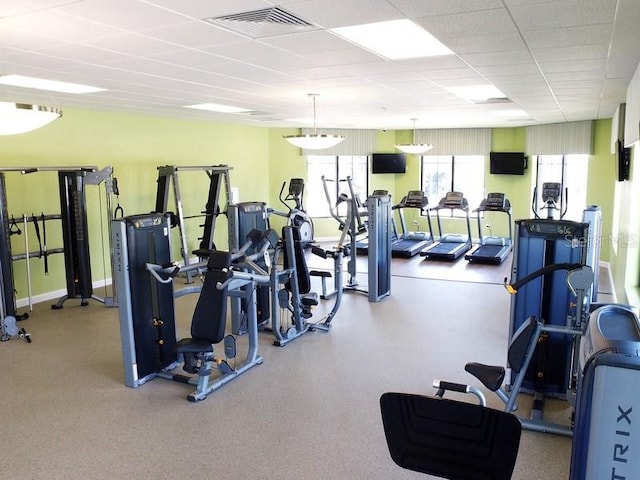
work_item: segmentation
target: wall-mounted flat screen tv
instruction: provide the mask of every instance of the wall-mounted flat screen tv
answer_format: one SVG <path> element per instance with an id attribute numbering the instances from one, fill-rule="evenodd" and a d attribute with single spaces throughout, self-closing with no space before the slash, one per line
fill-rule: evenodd
<path id="1" fill-rule="evenodd" d="M 618 181 L 622 181 L 629 180 L 630 176 L 630 165 L 631 155 L 630 148 L 625 148 L 623 141 L 617 140 L 616 169 L 616 176 Z"/>
<path id="2" fill-rule="evenodd" d="M 403 153 L 372 153 L 372 164 L 371 169 L 373 174 L 389 174 L 406 173 L 406 155 Z"/>
<path id="3" fill-rule="evenodd" d="M 515 175 L 524 175 L 527 164 L 524 152 L 490 152 L 490 174 Z"/>

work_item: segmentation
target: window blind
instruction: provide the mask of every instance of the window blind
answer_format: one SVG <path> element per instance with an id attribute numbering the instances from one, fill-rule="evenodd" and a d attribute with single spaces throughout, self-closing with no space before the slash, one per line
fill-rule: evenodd
<path id="1" fill-rule="evenodd" d="M 428 143 L 434 145 L 434 148 L 427 152 L 427 155 L 488 155 L 491 148 L 491 129 L 487 128 L 464 128 L 460 129 L 429 129 L 415 130 L 414 135 L 414 143 Z"/>
<path id="2" fill-rule="evenodd" d="M 302 134 L 337 135 L 345 136 L 345 140 L 333 147 L 327 149 L 317 150 L 310 150 L 302 149 L 302 155 L 369 155 L 375 151 L 376 147 L 376 130 L 344 129 L 323 129 L 303 128 L 301 130 Z"/>
<path id="3" fill-rule="evenodd" d="M 526 153 L 530 155 L 553 155 L 576 154 L 593 154 L 593 120 L 540 125 L 526 127 Z"/>

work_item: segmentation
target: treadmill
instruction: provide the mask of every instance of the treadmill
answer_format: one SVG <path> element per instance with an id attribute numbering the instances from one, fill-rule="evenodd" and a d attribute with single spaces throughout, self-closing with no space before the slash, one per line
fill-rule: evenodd
<path id="1" fill-rule="evenodd" d="M 436 214 L 439 237 L 439 241 L 434 243 L 419 254 L 429 260 L 435 260 L 454 261 L 458 259 L 472 248 L 470 219 L 469 215 L 468 202 L 461 192 L 449 192 L 440 200 L 439 204 L 431 208 Z M 467 234 L 443 234 L 441 224 L 439 211 L 446 209 L 451 211 L 458 210 L 465 212 L 467 230 Z"/>
<path id="2" fill-rule="evenodd" d="M 433 243 L 432 226 L 430 215 L 428 209 L 428 199 L 421 190 L 411 190 L 407 194 L 398 204 L 393 206 L 391 210 L 397 210 L 402 231 L 399 235 L 393 222 L 394 234 L 392 238 L 392 257 L 410 258 L 416 255 Z M 403 211 L 408 208 L 418 209 L 421 213 L 425 211 L 429 230 L 428 232 L 411 232 L 407 228 Z"/>
<path id="3" fill-rule="evenodd" d="M 512 245 L 513 241 L 511 205 L 504 193 L 489 193 L 485 199 L 483 199 L 479 207 L 474 210 L 477 214 L 478 231 L 480 244 L 476 248 L 465 255 L 465 259 L 471 262 L 497 265 L 502 263 L 512 250 Z M 509 236 L 508 238 L 497 236 L 482 236 L 481 216 L 482 212 L 501 212 L 506 214 L 508 218 L 508 226 Z"/>

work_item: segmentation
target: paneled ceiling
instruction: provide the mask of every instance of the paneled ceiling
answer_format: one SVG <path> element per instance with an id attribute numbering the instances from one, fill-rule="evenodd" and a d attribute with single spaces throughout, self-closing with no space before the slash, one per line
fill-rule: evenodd
<path id="1" fill-rule="evenodd" d="M 64 94 L 0 85 L 0 99 L 104 111 L 117 111 L 278 127 L 308 127 L 312 116 L 310 93 L 317 93 L 317 127 L 394 129 L 415 127 L 500 127 L 594 119 L 612 117 L 617 104 L 624 102 L 627 86 L 640 60 L 640 2 L 636 0 L 278 0 L 0 0 L 0 75 L 15 74 L 86 84 L 107 90 L 88 94 Z M 331 28 L 406 18 L 415 21 L 452 50 L 454 55 L 390 61 L 328 32 Z M 451 94 L 448 88 L 492 83 L 510 100 L 479 105 Z M 274 8 L 288 12 L 307 25 L 299 26 L 246 18 L 214 23 L 211 18 Z M 223 114 L 184 108 L 199 103 L 225 104 L 248 109 L 246 114 Z M 527 113 L 524 118 L 503 114 L 516 108 Z"/>

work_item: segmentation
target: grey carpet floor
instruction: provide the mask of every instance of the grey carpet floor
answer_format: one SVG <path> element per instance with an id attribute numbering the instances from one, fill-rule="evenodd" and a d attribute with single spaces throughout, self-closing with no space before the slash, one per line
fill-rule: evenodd
<path id="1" fill-rule="evenodd" d="M 391 296 L 374 305 L 358 294 L 348 293 L 329 333 L 313 332 L 282 348 L 271 346 L 272 336 L 264 333 L 259 342 L 265 362 L 195 405 L 184 399 L 190 387 L 158 378 L 134 390 L 123 385 L 117 309 L 107 308 L 94 301 L 84 308 L 69 300 L 63 310 L 51 311 L 48 304 L 39 304 L 24 325 L 32 335 L 32 344 L 16 339 L 0 344 L 2 421 L 0 479 L 172 479 L 189 478 L 310 480 L 315 479 L 422 479 L 430 477 L 398 468 L 389 457 L 380 418 L 378 399 L 385 390 L 432 394 L 431 382 L 436 378 L 462 382 L 473 382 L 462 366 L 468 361 L 505 364 L 509 316 L 509 297 L 501 285 L 393 277 Z M 570 439 L 524 431 L 514 480 L 555 480 L 568 478 Z M 186 336 L 195 297 L 178 298 L 179 333 Z M 559 405 L 557 414 L 568 421 L 565 405 Z M 489 404 L 500 409 L 499 400 L 489 394 Z"/>

